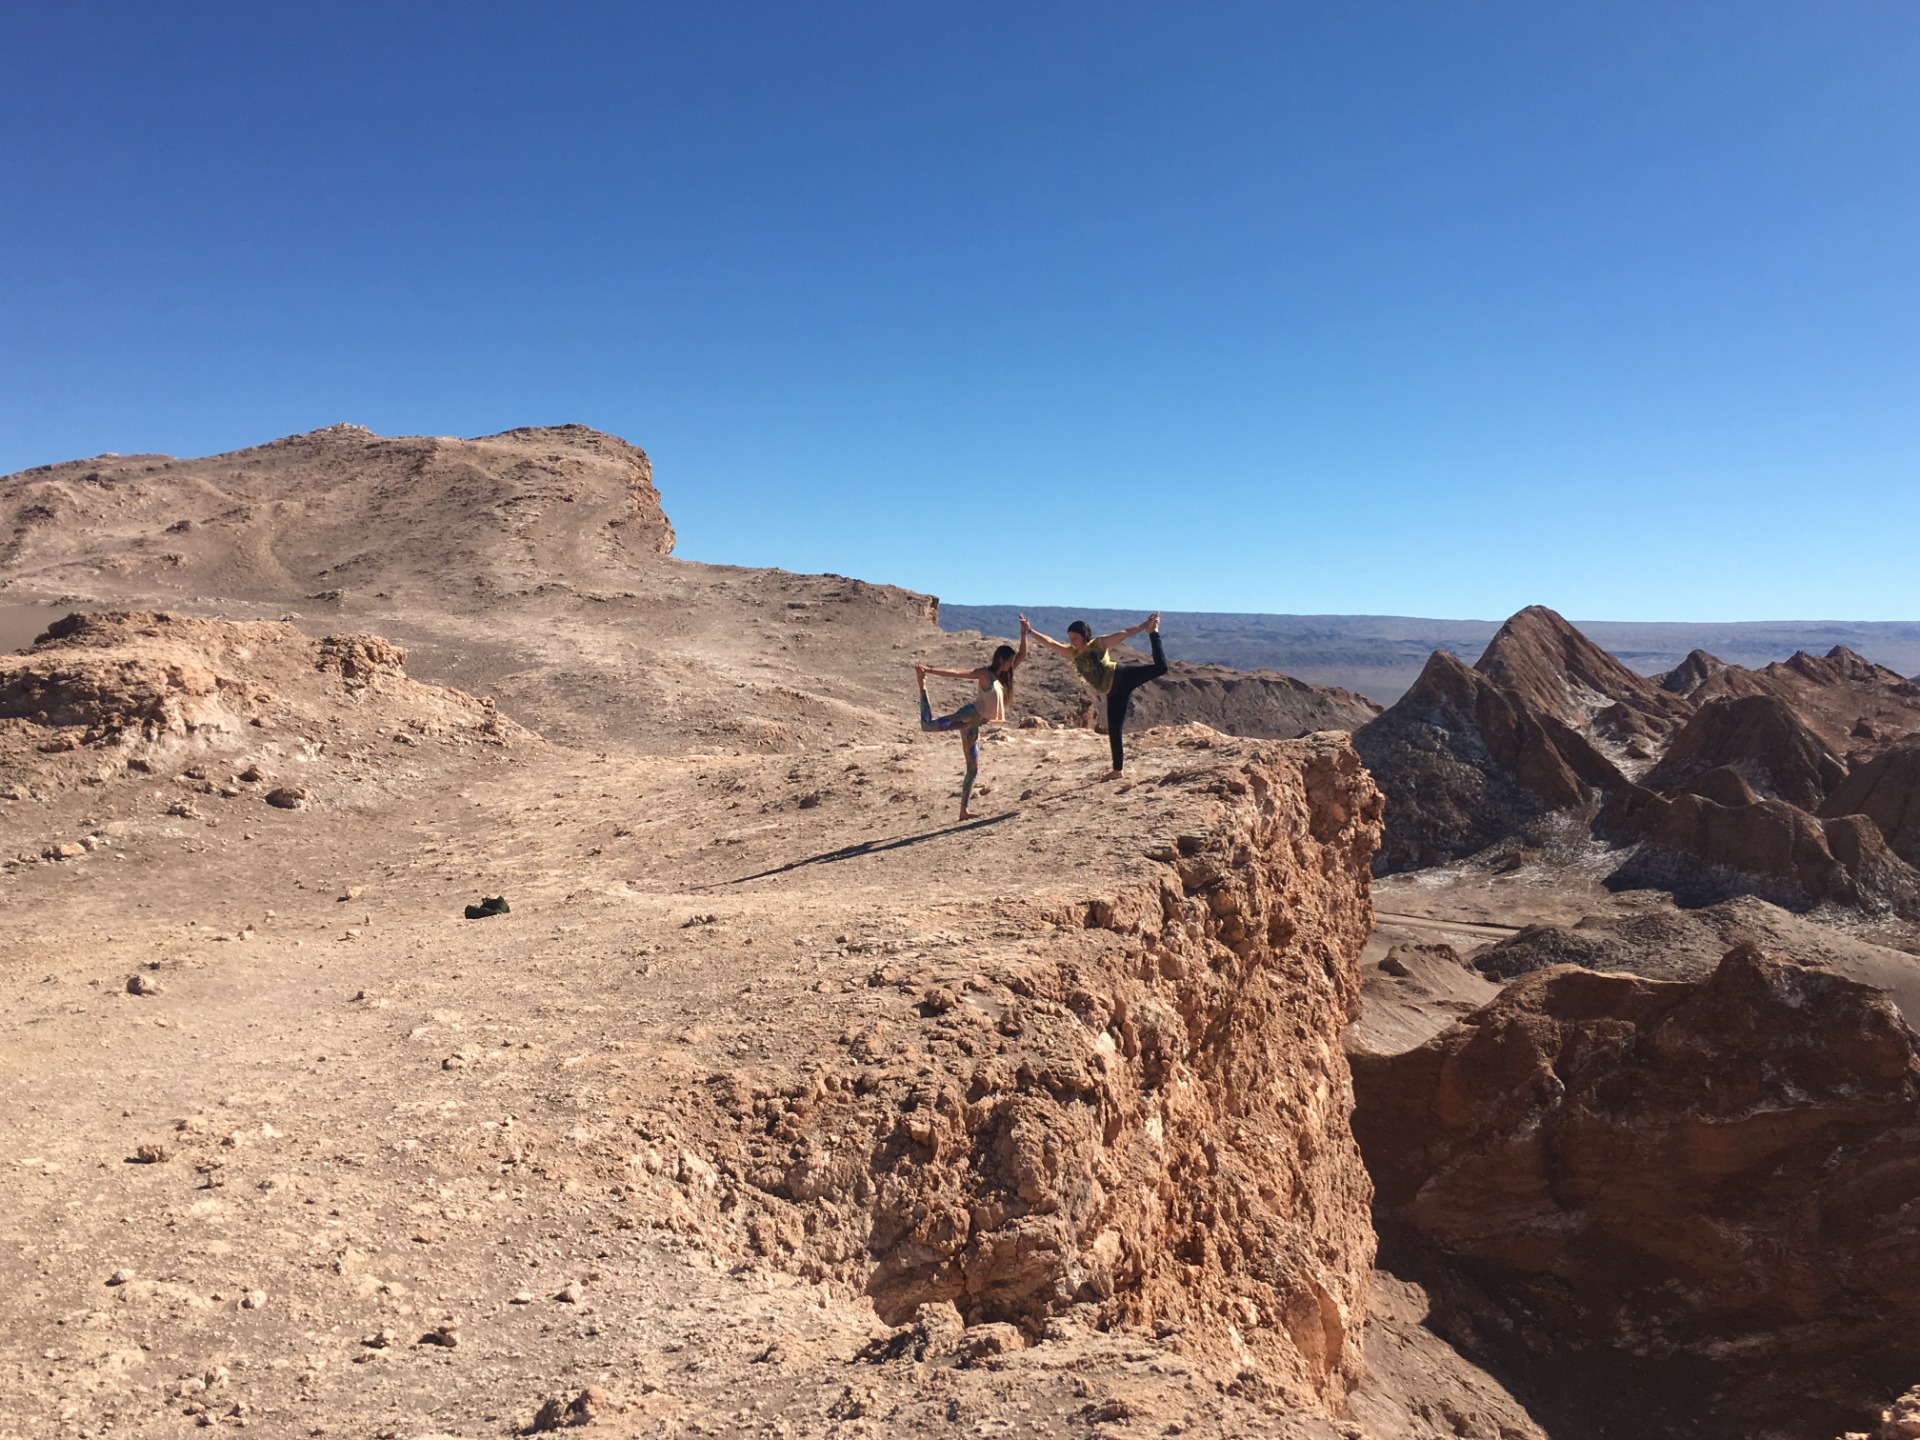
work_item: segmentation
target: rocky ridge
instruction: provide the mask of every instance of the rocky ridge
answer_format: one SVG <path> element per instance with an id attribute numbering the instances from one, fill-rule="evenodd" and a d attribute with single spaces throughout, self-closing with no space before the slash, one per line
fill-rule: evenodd
<path id="1" fill-rule="evenodd" d="M 1387 795 L 1386 838 L 1375 869 L 1383 873 L 1451 864 L 1505 842 L 1565 848 L 1591 836 L 1619 853 L 1610 884 L 1667 890 L 1684 904 L 1707 904 L 1745 893 L 1800 910 L 1827 904 L 1920 918 L 1920 874 L 1885 839 L 1854 788 L 1835 804 L 1852 766 L 1867 766 L 1903 734 L 1920 730 L 1920 698 L 1909 682 L 1840 648 L 1823 659 L 1802 655 L 1753 673 L 1697 652 L 1658 684 L 1633 675 L 1550 612 L 1535 607 L 1513 618 L 1472 669 L 1440 650 L 1403 700 L 1357 731 L 1355 742 Z M 1882 799 L 1879 811 L 1893 820 L 1899 803 Z"/>

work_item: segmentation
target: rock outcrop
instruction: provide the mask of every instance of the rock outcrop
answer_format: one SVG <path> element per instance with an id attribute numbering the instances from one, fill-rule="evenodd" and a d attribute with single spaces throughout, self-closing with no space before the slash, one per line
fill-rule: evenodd
<path id="1" fill-rule="evenodd" d="M 1531 833 L 1556 814 L 1589 812 L 1625 780 L 1615 762 L 1599 748 L 1590 732 L 1566 719 L 1580 693 L 1570 680 L 1556 684 L 1548 680 L 1549 650 L 1531 650 L 1510 638 L 1491 667 L 1520 683 L 1511 689 L 1445 651 L 1436 650 L 1413 687 L 1395 705 L 1355 733 L 1355 744 L 1387 795 L 1386 836 L 1375 869 L 1381 873 L 1420 868 L 1467 856 L 1503 839 Z M 1593 709 L 1609 712 L 1609 723 L 1625 729 L 1652 728 L 1651 716 L 1608 697 Z"/>
<path id="2" fill-rule="evenodd" d="M 1696 648 L 1689 653 L 1681 663 L 1660 677 L 1661 688 L 1682 696 L 1692 696 L 1709 681 L 1728 668 L 1728 664 L 1706 651 Z"/>
<path id="3" fill-rule="evenodd" d="M 1608 819 L 1613 834 L 1638 841 L 1625 860 L 1605 881 L 1612 890 L 1655 889 L 1667 891 L 1683 906 L 1708 905 L 1746 893 L 1791 910 L 1806 910 L 1829 904 L 1920 919 L 1920 873 L 1891 851 L 1872 821 L 1854 814 L 1824 820 L 1784 801 L 1761 799 L 1728 805 L 1690 792 L 1668 799 L 1636 788 L 1615 802 Z"/>
<path id="4" fill-rule="evenodd" d="M 1710 797 L 1727 804 L 1733 776 L 1746 787 L 1745 799 L 1772 798 L 1811 811 L 1818 810 L 1830 792 L 1846 777 L 1846 768 L 1784 702 L 1772 695 L 1715 698 L 1704 703 L 1673 737 L 1660 761 L 1641 781 L 1649 789 L 1664 792 L 1695 790 L 1705 784 L 1722 787 Z M 1717 771 L 1731 771 L 1732 776 L 1707 779 Z"/>
<path id="5" fill-rule="evenodd" d="M 1445 1296 L 1451 1331 L 1552 1393 L 1552 1411 L 1581 1418 L 1576 1433 L 1728 1437 L 1829 1433 L 1865 1421 L 1920 1363 L 1920 1218 L 1913 1203 L 1920 1136 L 1920 1049 L 1895 1008 L 1881 992 L 1824 970 L 1778 961 L 1743 946 L 1699 982 L 1665 982 L 1565 968 L 1525 975 L 1488 1006 L 1417 1049 L 1396 1056 L 1353 1056 L 1357 1132 L 1375 1182 L 1385 1256 Z"/>
<path id="6" fill-rule="evenodd" d="M 1920 737 L 1910 737 L 1854 769 L 1826 800 L 1819 813 L 1824 817 L 1863 816 L 1874 822 L 1891 850 L 1910 865 L 1920 866 Z"/>
<path id="7" fill-rule="evenodd" d="M 169 771 L 228 754 L 277 755 L 246 784 L 255 788 L 271 771 L 308 771 L 338 739 L 342 715 L 387 734 L 389 746 L 504 744 L 528 734 L 485 701 L 455 690 L 412 682 L 404 672 L 405 652 L 378 636 L 346 635 L 314 641 L 287 623 L 207 620 L 158 612 L 81 612 L 57 622 L 24 654 L 0 656 L 0 781 L 38 794 Z M 194 777 L 210 795 L 220 787 L 205 773 Z"/>
<path id="8" fill-rule="evenodd" d="M 802 1093 L 737 1096 L 742 1131 L 724 1164 L 747 1178 L 758 1245 L 786 1265 L 862 1284 L 885 1319 L 902 1324 L 928 1306 L 952 1305 L 968 1325 L 1011 1324 L 1037 1337 L 1054 1317 L 1177 1328 L 1195 1353 L 1224 1375 L 1249 1367 L 1297 1403 L 1337 1404 L 1364 1372 L 1359 1337 L 1371 1267 L 1370 1185 L 1350 1135 L 1340 1031 L 1358 1010 L 1357 957 L 1372 923 L 1366 873 L 1379 830 L 1380 798 L 1342 735 L 1285 743 L 1236 742 L 1227 765 L 1206 758 L 1215 741 L 1196 732 L 1194 761 L 1167 782 L 1212 795 L 1212 821 L 1167 845 L 1134 889 L 1080 897 L 1042 918 L 1055 938 L 1019 967 L 985 972 L 963 991 L 929 990 L 920 1007 L 939 1021 L 932 1065 L 890 1064 L 855 1037 L 855 1069 L 822 1073 Z"/>
<path id="9" fill-rule="evenodd" d="M 1291 739 L 1322 731 L 1357 729 L 1380 713 L 1380 706 L 1351 691 L 1314 685 L 1277 672 L 1240 672 L 1221 667 L 1174 663 L 1165 678 L 1136 692 L 1127 721 L 1132 728 L 1199 723 L 1226 734 L 1256 738 Z"/>

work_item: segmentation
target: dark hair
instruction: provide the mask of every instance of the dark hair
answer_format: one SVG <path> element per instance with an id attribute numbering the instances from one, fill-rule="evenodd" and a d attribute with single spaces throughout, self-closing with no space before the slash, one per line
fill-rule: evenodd
<path id="1" fill-rule="evenodd" d="M 1011 701 L 1014 687 L 1013 673 L 1011 669 L 1002 674 L 999 668 L 1002 662 L 1015 658 L 1017 653 L 1011 645 L 1002 644 L 994 652 L 987 668 L 1001 683 L 1004 698 Z"/>
<path id="2" fill-rule="evenodd" d="M 1076 620 L 1067 627 L 1069 633 L 1077 633 L 1090 642 L 1093 638 L 1090 625 L 1084 620 Z"/>

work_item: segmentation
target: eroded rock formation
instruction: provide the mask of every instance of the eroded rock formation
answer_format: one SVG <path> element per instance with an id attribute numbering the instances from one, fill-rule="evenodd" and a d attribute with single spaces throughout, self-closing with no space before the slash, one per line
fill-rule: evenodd
<path id="1" fill-rule="evenodd" d="M 1655 791 L 1699 790 L 1706 794 L 1715 772 L 1730 771 L 1745 787 L 1745 799 L 1772 798 L 1814 812 L 1846 775 L 1846 767 L 1776 695 L 1762 695 L 1707 700 L 1672 738 L 1659 763 L 1643 777 L 1643 785 Z M 1716 800 L 1742 792 L 1723 782 Z"/>
<path id="2" fill-rule="evenodd" d="M 1212 823 L 1179 836 L 1145 883 L 1038 917 L 1053 937 L 1024 964 L 986 974 L 967 990 L 927 992 L 921 1011 L 939 1018 L 932 1065 L 888 1064 L 878 1050 L 854 1070 L 822 1073 L 800 1093 L 736 1096 L 743 1129 L 728 1161 L 753 1187 L 757 1244 L 786 1263 L 859 1281 L 887 1319 L 908 1321 L 922 1306 L 951 1303 L 968 1324 L 1009 1323 L 1037 1336 L 1051 1318 L 1077 1309 L 1095 1323 L 1153 1325 L 1183 1333 L 1194 1350 L 1228 1373 L 1246 1364 L 1300 1403 L 1336 1404 L 1364 1371 L 1358 1339 L 1371 1261 L 1370 1186 L 1347 1123 L 1347 1072 L 1338 1037 L 1358 1006 L 1357 956 L 1372 922 L 1365 875 L 1379 831 L 1380 798 L 1342 736 L 1257 746 L 1229 768 L 1196 764 L 1180 781 L 1212 794 Z"/>
<path id="3" fill-rule="evenodd" d="M 1509 839 L 1544 847 L 1590 835 L 1624 852 L 1607 883 L 1617 889 L 1662 888 L 1687 905 L 1705 905 L 1748 893 L 1797 910 L 1829 905 L 1920 916 L 1920 872 L 1908 860 L 1920 843 L 1908 839 L 1906 758 L 1887 758 L 1869 779 L 1846 788 L 1850 766 L 1867 766 L 1920 722 L 1920 693 L 1909 681 L 1840 647 L 1821 659 L 1804 654 L 1751 672 L 1697 651 L 1657 683 L 1629 672 L 1553 613 L 1534 606 L 1510 619 L 1471 670 L 1446 651 L 1435 651 L 1416 685 L 1395 705 L 1355 734 L 1355 743 L 1387 795 L 1386 832 L 1376 871 L 1417 869 L 1467 858 Z M 1881 832 L 1890 823 L 1901 834 L 1891 848 Z"/>
<path id="4" fill-rule="evenodd" d="M 1552 707 L 1537 706 L 1446 651 L 1435 651 L 1416 683 L 1394 706 L 1355 733 L 1355 744 L 1387 795 L 1386 835 L 1375 869 L 1383 873 L 1443 863 L 1475 853 L 1498 841 L 1529 832 L 1555 813 L 1586 813 L 1624 780 L 1615 764 L 1583 730 L 1562 717 L 1572 700 L 1558 699 Z M 1529 691 L 1543 689 L 1540 662 L 1524 669 Z M 1514 673 L 1518 662 L 1511 644 L 1502 655 L 1502 673 Z"/>
<path id="5" fill-rule="evenodd" d="M 1827 799 L 1820 812 L 1825 817 L 1861 815 L 1874 823 L 1893 852 L 1911 865 L 1920 866 L 1920 738 L 1909 738 L 1858 766 Z"/>
<path id="6" fill-rule="evenodd" d="M 287 623 L 208 620 L 159 612 L 81 612 L 57 622 L 24 654 L 0 656 L 0 778 L 42 792 L 84 784 L 101 784 L 183 766 L 226 753 L 273 753 L 248 785 L 282 772 L 306 771 L 340 740 L 340 716 L 383 731 L 388 747 L 509 742 L 528 734 L 485 701 L 456 690 L 414 682 L 404 674 L 405 652 L 378 636 L 346 635 L 314 641 Z M 198 775 L 210 794 L 216 782 Z"/>
<path id="7" fill-rule="evenodd" d="M 1689 792 L 1670 799 L 1635 789 L 1628 804 L 1617 805 L 1612 831 L 1639 842 L 1606 883 L 1615 890 L 1656 889 L 1668 892 L 1682 905 L 1706 905 L 1748 893 L 1795 911 L 1828 904 L 1920 919 L 1920 874 L 1890 850 L 1872 820 L 1851 814 L 1824 820 L 1784 801 L 1763 799 L 1729 805 Z"/>
<path id="8" fill-rule="evenodd" d="M 1451 1327 L 1553 1393 L 1553 1410 L 1582 1417 L 1579 1432 L 1744 1438 L 1763 1433 L 1825 1434 L 1865 1419 L 1920 1363 L 1920 1233 L 1914 1155 L 1920 1152 L 1920 1050 L 1892 1002 L 1872 987 L 1740 947 L 1699 982 L 1667 982 L 1563 968 L 1523 976 L 1488 1006 L 1417 1049 L 1395 1056 L 1355 1055 L 1356 1130 L 1375 1180 L 1383 1243 L 1396 1263 L 1447 1289 Z"/>

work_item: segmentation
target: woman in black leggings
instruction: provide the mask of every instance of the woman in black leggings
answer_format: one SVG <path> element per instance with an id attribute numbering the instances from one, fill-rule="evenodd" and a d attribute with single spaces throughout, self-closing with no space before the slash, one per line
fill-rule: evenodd
<path id="1" fill-rule="evenodd" d="M 1141 685 L 1165 675 L 1168 669 L 1159 632 L 1160 615 L 1157 611 L 1142 622 L 1126 630 L 1095 637 L 1086 621 L 1077 620 L 1068 627 L 1068 641 L 1064 643 L 1035 630 L 1024 615 L 1020 616 L 1023 638 L 1028 636 L 1071 661 L 1076 671 L 1106 701 L 1106 716 L 1113 766 L 1109 778 L 1118 778 L 1124 766 L 1123 731 L 1132 692 Z M 1110 654 L 1112 647 L 1145 631 L 1149 637 L 1153 662 L 1145 665 L 1119 665 Z"/>

